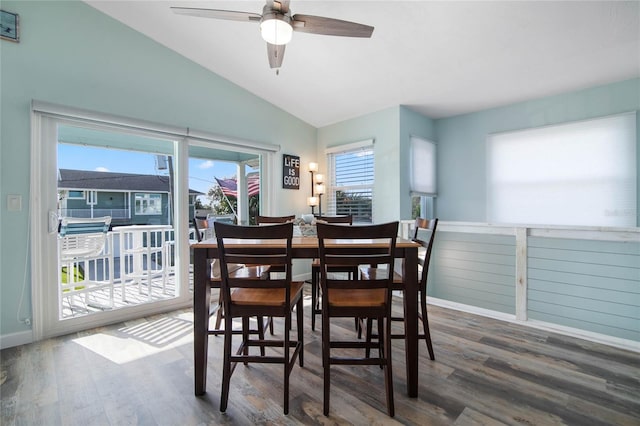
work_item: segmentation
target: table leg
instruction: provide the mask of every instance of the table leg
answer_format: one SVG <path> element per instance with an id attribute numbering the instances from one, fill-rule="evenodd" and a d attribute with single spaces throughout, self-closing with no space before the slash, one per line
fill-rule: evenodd
<path id="1" fill-rule="evenodd" d="M 208 275 L 207 260 L 207 249 L 195 247 L 194 250 L 194 293 L 193 304 L 194 326 L 194 363 L 195 385 L 195 395 L 203 395 L 206 391 L 207 360 L 208 340 L 208 326 L 210 303 L 210 291 Z"/>
<path id="2" fill-rule="evenodd" d="M 406 372 L 408 397 L 418 397 L 418 283 L 417 262 L 418 252 L 417 248 L 407 248 L 405 252 L 404 266 L 405 288 L 403 299 L 404 300 L 405 338 Z"/>

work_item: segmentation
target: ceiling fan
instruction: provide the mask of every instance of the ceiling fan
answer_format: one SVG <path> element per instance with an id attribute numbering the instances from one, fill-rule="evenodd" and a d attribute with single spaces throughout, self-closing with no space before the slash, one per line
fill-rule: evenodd
<path id="1" fill-rule="evenodd" d="M 289 0 L 266 0 L 266 4 L 263 8 L 262 14 L 237 11 L 197 8 L 171 7 L 172 11 L 177 14 L 209 18 L 260 23 L 261 35 L 267 43 L 267 50 L 270 68 L 279 68 L 282 64 L 285 46 L 292 38 L 293 31 L 325 35 L 370 38 L 372 34 L 374 27 L 347 21 L 324 17 L 298 14 L 292 15 L 289 6 Z"/>

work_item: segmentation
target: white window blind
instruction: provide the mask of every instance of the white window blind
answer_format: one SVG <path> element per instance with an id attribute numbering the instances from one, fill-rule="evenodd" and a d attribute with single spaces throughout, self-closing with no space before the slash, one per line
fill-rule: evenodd
<path id="1" fill-rule="evenodd" d="M 636 117 L 634 112 L 609 117 L 489 136 L 487 148 L 487 197 L 488 221 L 496 223 L 636 227 L 636 183 Z"/>
<path id="2" fill-rule="evenodd" d="M 329 189 L 327 194 L 328 214 L 335 215 L 353 215 L 353 221 L 361 223 L 372 223 L 373 186 L 374 182 L 374 159 L 373 140 L 369 140 L 358 143 L 327 149 L 327 159 L 329 183 Z"/>
<path id="3" fill-rule="evenodd" d="M 437 191 L 436 184 L 436 144 L 432 142 L 415 136 L 411 136 L 410 141 L 410 190 L 412 195 L 418 195 L 435 196 Z"/>

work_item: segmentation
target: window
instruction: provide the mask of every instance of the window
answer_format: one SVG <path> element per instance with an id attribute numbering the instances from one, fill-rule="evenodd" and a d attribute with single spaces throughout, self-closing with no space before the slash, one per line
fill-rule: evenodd
<path id="1" fill-rule="evenodd" d="M 415 136 L 410 136 L 410 187 L 412 207 L 412 219 L 419 217 L 430 218 L 434 216 L 433 202 L 437 191 L 436 182 L 436 143 Z"/>
<path id="2" fill-rule="evenodd" d="M 374 159 L 373 140 L 368 140 L 363 142 L 327 149 L 327 158 L 329 181 L 329 190 L 327 196 L 329 214 L 338 215 L 353 215 L 354 222 L 373 223 L 372 212 L 374 173 Z"/>
<path id="3" fill-rule="evenodd" d="M 84 191 L 80 190 L 69 190 L 68 193 L 68 199 L 83 199 L 85 198 Z"/>
<path id="4" fill-rule="evenodd" d="M 136 215 L 162 215 L 162 194 L 135 193 L 135 211 Z"/>
<path id="5" fill-rule="evenodd" d="M 608 117 L 509 133 L 489 135 L 487 149 L 487 214 L 489 222 L 531 224 L 636 227 L 636 121 L 635 112 Z"/>
<path id="6" fill-rule="evenodd" d="M 86 197 L 87 205 L 96 205 L 97 203 L 97 191 L 86 191 Z"/>

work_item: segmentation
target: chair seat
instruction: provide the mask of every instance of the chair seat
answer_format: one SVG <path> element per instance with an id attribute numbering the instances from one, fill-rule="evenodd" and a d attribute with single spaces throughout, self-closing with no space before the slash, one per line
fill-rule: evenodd
<path id="1" fill-rule="evenodd" d="M 331 289 L 329 292 L 328 299 L 329 305 L 337 307 L 379 307 L 384 306 L 386 299 L 386 289 Z"/>
<path id="2" fill-rule="evenodd" d="M 276 289 L 270 288 L 237 288 L 231 294 L 231 302 L 237 305 L 248 306 L 271 306 L 275 307 L 280 306 L 284 306 L 285 302 L 285 289 L 280 288 Z M 291 282 L 291 298 L 290 302 L 293 307 L 298 300 L 303 286 L 303 282 Z"/>

